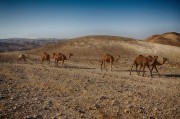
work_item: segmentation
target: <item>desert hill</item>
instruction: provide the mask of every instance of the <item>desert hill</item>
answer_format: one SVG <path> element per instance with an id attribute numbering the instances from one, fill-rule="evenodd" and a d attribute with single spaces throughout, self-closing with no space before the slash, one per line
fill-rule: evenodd
<path id="1" fill-rule="evenodd" d="M 55 119 L 59 118 L 64 119 L 142 119 L 161 119 L 165 118 L 170 119 L 178 119 L 180 110 L 179 106 L 180 104 L 180 93 L 179 95 L 180 87 L 180 47 L 146 42 L 139 40 L 121 37 L 111 36 L 86 36 L 68 40 L 63 42 L 40 47 L 29 50 L 23 51 L 8 52 L 0 53 L 0 118 L 3 119 L 11 118 L 20 119 Z M 153 73 L 154 78 L 150 78 L 149 70 L 146 68 L 146 74 L 143 78 L 141 71 L 139 76 L 133 68 L 132 75 L 129 75 L 129 71 L 135 58 L 138 54 L 149 55 L 159 55 L 158 61 L 161 63 L 164 56 L 170 60 L 157 67 L 161 76 L 160 78 L 154 69 Z M 62 66 L 60 61 L 58 67 L 54 64 L 54 59 L 51 59 L 51 63 L 41 62 L 40 55 L 45 51 L 52 56 L 52 52 L 63 53 L 67 56 L 69 52 L 75 54 Z M 112 54 L 116 58 L 120 54 L 120 60 L 114 64 L 112 71 L 108 70 L 111 68 L 107 63 L 101 72 L 100 67 L 100 59 L 104 53 Z M 18 63 L 18 55 L 22 53 L 29 56 L 27 62 L 19 61 Z"/>
<path id="2" fill-rule="evenodd" d="M 155 35 L 151 36 L 144 40 L 151 43 L 156 43 L 163 44 L 167 45 L 180 46 L 180 34 L 175 32 L 169 32 L 159 35 Z"/>
<path id="3" fill-rule="evenodd" d="M 158 55 L 161 57 L 166 57 L 172 60 L 174 60 L 174 56 L 177 60 L 177 62 L 180 61 L 180 56 L 176 54 L 180 53 L 180 48 L 178 47 L 169 46 L 158 44 L 153 44 L 139 40 L 129 38 L 114 36 L 83 36 L 85 37 L 81 37 L 64 41 L 64 42 L 35 49 L 28 51 L 28 53 L 35 55 L 40 55 L 41 53 L 45 51 L 49 53 L 49 54 L 56 53 L 60 52 L 65 54 L 68 55 L 68 53 L 73 53 L 75 58 L 88 59 L 98 59 L 103 55 L 106 53 L 110 54 L 116 57 L 120 54 L 122 58 L 124 58 L 127 60 L 131 59 L 131 60 L 136 56 L 140 54 L 145 55 Z M 171 57 L 168 55 L 171 54 Z"/>

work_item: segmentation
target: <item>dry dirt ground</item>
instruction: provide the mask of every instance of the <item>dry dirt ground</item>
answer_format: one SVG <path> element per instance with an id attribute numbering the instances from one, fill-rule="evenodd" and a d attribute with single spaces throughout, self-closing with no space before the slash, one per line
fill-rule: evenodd
<path id="1" fill-rule="evenodd" d="M 89 119 L 180 119 L 180 66 L 178 62 L 172 61 L 167 62 L 163 65 L 158 67 L 161 77 L 159 77 L 155 71 L 153 72 L 154 78 L 150 78 L 148 70 L 146 68 L 146 77 L 139 76 L 134 70 L 130 76 L 129 71 L 133 61 L 133 58 L 127 60 L 126 56 L 122 57 L 118 63 L 116 64 L 117 68 L 113 67 L 113 72 L 109 71 L 109 64 L 105 65 L 107 70 L 100 71 L 100 60 L 94 57 L 94 61 L 91 59 L 86 59 L 79 57 L 73 56 L 69 61 L 65 62 L 65 66 L 62 67 L 60 63 L 57 68 L 52 60 L 50 65 L 46 62 L 41 63 L 38 55 L 31 55 L 27 62 L 18 62 L 17 59 L 19 52 L 12 52 L 10 53 L 1 53 L 0 56 L 0 119 L 82 119 L 80 118 Z M 158 59 L 162 61 L 162 58 Z"/>

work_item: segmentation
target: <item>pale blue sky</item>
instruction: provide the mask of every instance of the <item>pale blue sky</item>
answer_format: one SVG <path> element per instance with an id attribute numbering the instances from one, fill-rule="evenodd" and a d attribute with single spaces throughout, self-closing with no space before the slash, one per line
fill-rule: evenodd
<path id="1" fill-rule="evenodd" d="M 129 37 L 133 38 L 142 39 L 154 34 L 159 34 L 167 32 L 180 32 L 180 5 L 178 0 L 0 0 L 0 38 L 61 38 L 71 38 L 83 36 L 88 35 L 111 35 Z"/>

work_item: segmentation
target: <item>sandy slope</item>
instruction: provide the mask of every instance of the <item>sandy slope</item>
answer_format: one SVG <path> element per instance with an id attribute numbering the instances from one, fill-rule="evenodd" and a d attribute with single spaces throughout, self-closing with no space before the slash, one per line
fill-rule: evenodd
<path id="1" fill-rule="evenodd" d="M 178 46 L 179 48 L 180 44 L 180 34 L 175 32 L 169 32 L 159 35 L 154 35 L 149 37 L 144 40 L 151 43 L 153 43 L 166 44 L 167 45 Z"/>
<path id="2" fill-rule="evenodd" d="M 66 47 L 70 51 L 74 48 L 74 52 L 76 55 L 69 61 L 65 63 L 66 67 L 60 66 L 56 68 L 53 61 L 49 66 L 45 61 L 42 65 L 34 49 L 25 53 L 29 53 L 31 58 L 26 63 L 22 62 L 17 62 L 16 58 L 19 52 L 6 53 L 0 54 L 0 119 L 10 118 L 17 119 L 22 118 L 29 119 L 35 118 L 54 119 L 58 118 L 65 119 L 77 119 L 82 118 L 91 119 L 130 119 L 134 118 L 155 119 L 155 118 L 176 119 L 180 118 L 180 74 L 179 55 L 177 55 L 180 51 L 178 47 L 150 44 L 139 41 L 134 43 L 125 41 L 117 42 L 111 42 L 112 47 L 116 48 L 116 43 L 118 48 L 117 51 L 124 49 L 123 50 L 127 52 L 126 54 L 120 53 L 122 56 L 120 61 L 116 64 L 118 68 L 113 67 L 113 72 L 109 71 L 109 66 L 106 67 L 108 71 L 100 71 L 100 62 L 97 56 L 107 49 L 100 50 L 98 45 L 99 53 L 96 52 L 90 56 L 78 57 L 82 53 L 91 52 L 87 50 L 79 50 L 73 47 L 69 48 L 68 43 L 60 48 L 62 49 Z M 134 56 L 140 53 L 145 55 L 152 54 L 160 55 L 160 60 L 165 56 L 171 60 L 162 66 L 158 67 L 161 77 L 159 78 L 154 71 L 154 78 L 149 78 L 149 74 L 148 70 L 145 77 L 138 76 L 136 72 L 132 72 L 132 75 L 128 75 Z M 91 47 L 94 45 L 88 42 Z M 42 50 L 36 49 L 36 51 L 44 51 Z M 117 52 L 113 54 L 115 55 L 119 53 Z M 85 46 L 80 48 L 85 49 Z"/>

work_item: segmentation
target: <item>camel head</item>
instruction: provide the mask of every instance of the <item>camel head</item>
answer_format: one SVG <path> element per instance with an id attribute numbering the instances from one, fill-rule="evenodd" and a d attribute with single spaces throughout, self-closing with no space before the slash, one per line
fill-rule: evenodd
<path id="1" fill-rule="evenodd" d="M 73 56 L 73 54 L 69 53 L 69 56 Z"/>
<path id="2" fill-rule="evenodd" d="M 154 56 L 155 59 L 158 59 L 158 56 Z"/>
<path id="3" fill-rule="evenodd" d="M 29 53 L 26 58 L 29 58 L 29 56 L 30 58 Z"/>
<path id="4" fill-rule="evenodd" d="M 165 58 L 163 58 L 163 62 L 169 61 L 169 59 Z"/>
<path id="5" fill-rule="evenodd" d="M 50 58 L 53 59 L 55 57 L 56 53 L 53 53 L 52 57 Z"/>
<path id="6" fill-rule="evenodd" d="M 73 54 L 69 53 L 69 54 L 68 60 L 72 55 L 73 57 Z"/>

